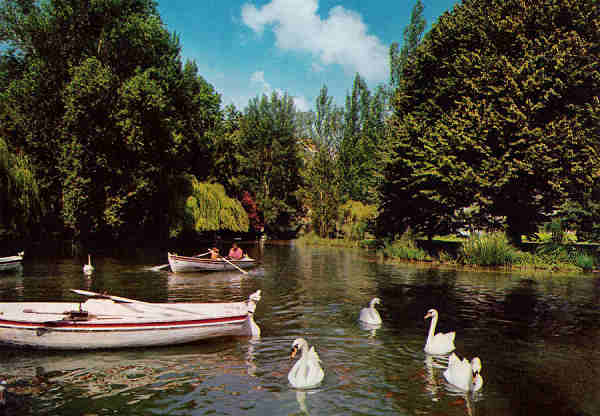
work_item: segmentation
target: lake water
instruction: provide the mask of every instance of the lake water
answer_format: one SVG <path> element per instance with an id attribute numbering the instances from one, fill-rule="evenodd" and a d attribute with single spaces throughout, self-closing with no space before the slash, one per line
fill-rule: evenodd
<path id="1" fill-rule="evenodd" d="M 506 272 L 477 272 L 433 269 L 421 266 L 384 264 L 363 250 L 308 247 L 286 242 L 248 243 L 241 246 L 262 263 L 247 275 L 236 272 L 197 274 L 175 274 L 149 271 L 147 267 L 167 262 L 165 253 L 137 251 L 132 254 L 92 255 L 96 271 L 88 278 L 81 271 L 87 257 L 27 256 L 22 272 L 0 275 L 0 301 L 51 301 L 80 299 L 69 288 L 87 289 L 147 301 L 240 301 L 259 288 L 263 296 L 255 316 L 263 334 L 259 340 L 244 338 L 213 340 L 174 347 L 84 352 L 50 352 L 0 348 L 0 378 L 8 382 L 8 404 L 0 413 L 26 415 L 461 415 L 600 415 L 600 278 L 596 275 L 563 276 L 549 273 L 534 275 Z M 463 358 L 481 357 L 484 387 L 475 394 L 460 393 L 446 383 L 442 374 L 447 358 L 426 356 L 423 349 L 430 321 L 423 319 L 429 307 L 439 309 L 438 332 L 456 331 L 456 353 Z M 293 340 L 300 336 L 316 347 L 326 374 L 321 386 L 305 391 L 292 389 L 286 377 L 293 364 L 289 354 Z M 374 296 L 381 298 L 382 327 L 372 330 L 363 328 L 357 321 L 359 311 Z"/>

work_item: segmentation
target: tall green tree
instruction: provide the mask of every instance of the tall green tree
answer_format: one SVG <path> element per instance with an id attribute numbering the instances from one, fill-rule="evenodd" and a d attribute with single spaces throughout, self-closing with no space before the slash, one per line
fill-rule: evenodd
<path id="1" fill-rule="evenodd" d="M 174 178 L 185 172 L 204 178 L 210 171 L 210 132 L 220 121 L 220 97 L 208 83 L 197 74 L 197 66 L 191 61 L 182 66 L 178 39 L 165 30 L 153 0 L 50 0 L 45 2 L 7 1 L 0 6 L 1 40 L 7 47 L 2 53 L 1 66 L 10 79 L 2 84 L 0 114 L 3 121 L 1 134 L 10 142 L 27 153 L 40 174 L 40 191 L 54 215 L 57 224 L 63 223 L 71 229 L 76 238 L 85 239 L 90 234 L 118 237 L 152 232 L 153 236 L 166 236 L 169 226 L 169 198 Z"/>
<path id="2" fill-rule="evenodd" d="M 383 88 L 379 88 L 376 93 L 372 94 L 364 80 L 357 74 L 354 80 L 352 92 L 347 95 L 344 116 L 344 125 L 343 136 L 339 146 L 338 165 L 340 176 L 343 202 L 350 199 L 370 204 L 378 201 L 377 189 L 379 164 L 379 150 L 385 137 L 385 125 L 384 121 L 386 96 Z"/>
<path id="3" fill-rule="evenodd" d="M 426 27 L 426 20 L 423 15 L 424 6 L 421 0 L 417 0 L 411 12 L 410 24 L 404 30 L 402 47 L 400 50 L 397 42 L 393 42 L 390 48 L 390 85 L 393 91 L 399 86 L 402 77 L 403 69 L 407 63 L 410 56 L 414 52 L 421 41 Z"/>
<path id="4" fill-rule="evenodd" d="M 292 97 L 286 94 L 282 96 L 275 92 L 270 97 L 265 95 L 251 99 L 244 113 L 240 127 L 241 143 L 240 150 L 241 188 L 250 192 L 263 216 L 265 229 L 270 234 L 286 233 L 297 229 L 301 212 L 301 205 L 298 192 L 301 185 L 301 176 L 302 160 L 300 156 L 300 149 L 296 134 L 295 109 Z"/>
<path id="5" fill-rule="evenodd" d="M 579 201 L 586 196 L 580 190 L 591 188 L 600 174 L 599 134 L 600 94 L 600 18 L 596 0 L 539 0 L 528 2 L 517 0 L 466 0 L 440 19 L 403 71 L 403 78 L 393 101 L 394 113 L 391 122 L 390 150 L 388 154 L 380 228 L 396 233 L 410 224 L 429 234 L 460 226 L 460 217 L 468 212 L 473 223 L 482 227 L 505 226 L 512 239 L 518 241 L 521 235 L 535 232 L 539 224 L 566 201 Z"/>
<path id="6" fill-rule="evenodd" d="M 216 133 L 212 136 L 211 145 L 211 152 L 213 160 L 210 165 L 212 168 L 210 175 L 215 181 L 224 185 L 229 195 L 235 196 L 236 198 L 241 199 L 244 191 L 241 166 L 243 147 L 242 143 L 241 126 L 243 115 L 233 104 L 226 106 L 222 113 L 222 120 Z"/>
<path id="7" fill-rule="evenodd" d="M 338 208 L 340 204 L 341 194 L 340 178 L 337 160 L 339 147 L 343 133 L 343 109 L 336 107 L 332 97 L 328 95 L 327 87 L 323 85 L 315 103 L 316 110 L 310 123 L 309 130 L 310 139 L 307 143 L 305 153 L 306 165 L 304 171 L 304 198 L 308 206 L 312 230 L 322 237 L 327 237 L 336 231 L 336 225 L 338 221 Z"/>

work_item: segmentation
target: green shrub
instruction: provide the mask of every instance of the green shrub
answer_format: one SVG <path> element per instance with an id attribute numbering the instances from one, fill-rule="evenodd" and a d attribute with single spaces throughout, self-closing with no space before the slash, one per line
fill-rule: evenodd
<path id="1" fill-rule="evenodd" d="M 572 259 L 568 251 L 567 247 L 562 245 L 552 243 L 548 243 L 542 245 L 538 247 L 535 254 L 538 259 L 538 261 L 547 264 L 571 263 Z"/>
<path id="2" fill-rule="evenodd" d="M 422 249 L 416 246 L 415 240 L 409 230 L 398 239 L 393 241 L 388 241 L 384 242 L 384 246 L 380 253 L 385 257 L 387 257 L 408 260 L 416 260 L 421 261 L 430 260 L 430 256 Z"/>
<path id="3" fill-rule="evenodd" d="M 509 244 L 507 237 L 504 233 L 497 232 L 497 233 L 473 235 L 463 243 L 459 257 L 463 263 L 485 266 L 508 266 L 520 262 L 522 258 L 522 253 Z"/>
<path id="4" fill-rule="evenodd" d="M 595 261 L 593 257 L 587 254 L 579 252 L 575 256 L 574 264 L 579 267 L 586 271 L 587 271 L 591 270 L 595 268 Z"/>

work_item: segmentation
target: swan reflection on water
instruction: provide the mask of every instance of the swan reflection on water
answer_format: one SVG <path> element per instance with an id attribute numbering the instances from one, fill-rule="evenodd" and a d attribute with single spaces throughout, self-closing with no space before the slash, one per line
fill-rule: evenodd
<path id="1" fill-rule="evenodd" d="M 431 401 L 438 402 L 440 399 L 440 387 L 438 381 L 439 373 L 442 369 L 446 368 L 447 361 L 446 357 L 440 356 L 433 356 L 426 353 L 424 362 L 425 366 L 425 387 L 431 396 Z"/>
<path id="2" fill-rule="evenodd" d="M 309 413 L 306 404 L 306 391 L 298 390 L 296 390 L 296 399 L 299 405 L 300 409 L 303 414 L 309 415 Z"/>
<path id="3" fill-rule="evenodd" d="M 255 344 L 259 344 L 259 337 L 253 337 L 249 339 L 247 352 L 246 353 L 246 359 L 247 371 L 249 376 L 255 377 L 257 368 L 255 361 Z"/>
<path id="4" fill-rule="evenodd" d="M 359 321 L 360 328 L 363 330 L 368 331 L 370 332 L 369 337 L 370 338 L 374 338 L 376 335 L 377 330 L 381 328 L 382 324 L 374 324 L 368 323 L 361 321 Z"/>
<path id="5" fill-rule="evenodd" d="M 464 400 L 466 411 L 468 416 L 475 416 L 475 408 L 474 403 L 478 401 L 481 397 L 482 393 L 478 392 L 466 392 L 452 385 L 453 384 L 446 383 L 446 389 L 450 396 L 455 396 Z"/>
<path id="6" fill-rule="evenodd" d="M 296 400 L 299 406 L 301 413 L 305 415 L 310 415 L 308 408 L 308 404 L 307 400 L 308 396 L 318 393 L 320 391 L 317 387 L 316 389 L 308 389 L 310 390 L 302 389 L 296 389 L 295 392 Z"/>

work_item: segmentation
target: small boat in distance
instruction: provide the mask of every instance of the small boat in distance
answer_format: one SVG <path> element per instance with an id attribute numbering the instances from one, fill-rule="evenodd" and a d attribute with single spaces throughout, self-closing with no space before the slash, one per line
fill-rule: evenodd
<path id="1" fill-rule="evenodd" d="M 188 343 L 204 339 L 229 336 L 260 336 L 260 329 L 253 320 L 253 315 L 261 294 L 259 290 L 250 295 L 247 301 L 226 303 L 152 303 L 81 290 L 70 289 L 75 293 L 89 297 L 83 302 L 10 302 L 0 303 L 0 345 L 41 349 L 66 350 L 79 350 L 113 348 L 161 346 Z"/>
<path id="2" fill-rule="evenodd" d="M 0 257 L 0 272 L 4 271 L 8 271 L 17 270 L 22 267 L 22 263 L 24 252 L 20 251 L 16 256 Z"/>
<path id="3" fill-rule="evenodd" d="M 206 271 L 228 271 L 251 268 L 257 265 L 257 261 L 245 255 L 242 259 L 236 260 L 220 257 L 216 259 L 182 256 L 176 254 L 168 253 L 168 259 L 171 270 L 175 273 Z"/>

